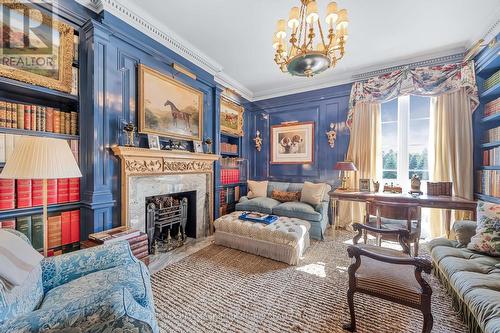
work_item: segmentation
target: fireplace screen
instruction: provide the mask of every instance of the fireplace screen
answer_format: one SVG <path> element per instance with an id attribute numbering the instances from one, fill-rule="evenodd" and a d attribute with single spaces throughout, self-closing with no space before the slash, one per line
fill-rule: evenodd
<path id="1" fill-rule="evenodd" d="M 188 192 L 156 196 L 146 198 L 146 219 L 147 231 L 150 247 L 150 253 L 166 252 L 182 246 L 186 240 L 189 215 L 189 206 L 194 203 L 189 202 L 194 199 L 196 195 L 192 195 Z"/>

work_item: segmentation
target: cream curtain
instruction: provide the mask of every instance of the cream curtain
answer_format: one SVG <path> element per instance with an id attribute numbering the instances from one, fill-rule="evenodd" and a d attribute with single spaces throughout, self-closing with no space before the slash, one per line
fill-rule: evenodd
<path id="1" fill-rule="evenodd" d="M 358 188 L 359 178 L 373 179 L 377 179 L 377 169 L 381 167 L 381 126 L 380 103 L 366 103 L 362 102 L 355 105 L 353 115 L 353 119 L 350 134 L 350 141 L 346 158 L 354 163 L 358 170 L 356 173 L 350 172 L 350 178 L 347 184 L 349 188 Z M 364 209 L 364 204 L 348 202 L 341 202 L 339 209 L 339 226 L 346 227 L 355 222 L 361 222 Z"/>
<path id="2" fill-rule="evenodd" d="M 454 195 L 469 199 L 473 199 L 473 146 L 472 113 L 469 99 L 464 88 L 455 92 L 441 95 L 432 99 L 431 108 L 431 120 L 430 127 L 432 151 L 431 152 L 431 180 L 436 181 L 453 181 Z M 444 219 L 443 212 L 433 209 L 430 218 L 430 226 L 431 238 L 445 236 Z M 455 219 L 462 219 L 466 217 L 464 212 L 456 212 Z"/>

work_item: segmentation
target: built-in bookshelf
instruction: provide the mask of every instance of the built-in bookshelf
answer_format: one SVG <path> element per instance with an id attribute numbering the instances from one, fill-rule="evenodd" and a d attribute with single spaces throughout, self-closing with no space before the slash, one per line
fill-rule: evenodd
<path id="1" fill-rule="evenodd" d="M 71 94 L 6 78 L 0 77 L 0 170 L 5 165 L 20 139 L 24 136 L 50 137 L 67 140 L 78 163 L 80 159 L 79 74 L 79 32 L 75 29 L 74 44 L 74 57 L 72 66 L 73 80 Z M 48 204 L 48 256 L 55 255 L 80 249 L 80 207 L 80 178 L 48 180 L 47 194 Z M 0 228 L 12 228 L 24 233 L 36 249 L 43 251 L 42 190 L 41 180 L 12 180 L 2 179 L 0 183 Z"/>
<path id="2" fill-rule="evenodd" d="M 476 58 L 476 77 L 479 93 L 480 104 L 473 117 L 474 123 L 474 140 L 475 144 L 474 151 L 475 193 L 476 198 L 491 202 L 500 203 L 500 40 L 498 35 L 488 45 Z"/>

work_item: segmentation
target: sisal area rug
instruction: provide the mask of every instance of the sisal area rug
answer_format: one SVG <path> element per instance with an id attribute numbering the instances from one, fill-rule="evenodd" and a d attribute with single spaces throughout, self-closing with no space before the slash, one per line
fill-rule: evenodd
<path id="1" fill-rule="evenodd" d="M 344 332 L 341 325 L 349 319 L 346 297 L 348 286 L 347 268 L 350 262 L 346 252 L 347 244 L 352 237 L 351 232 L 340 232 L 335 240 L 330 234 L 324 242 L 313 241 L 300 265 L 293 266 L 212 244 L 151 276 L 158 322 L 162 332 L 314 332 Z M 358 332 L 421 332 L 422 317 L 419 311 L 368 296 L 357 294 L 355 298 Z M 434 332 L 467 332 L 466 327 L 451 306 L 450 300 L 436 278 L 426 275 L 433 288 L 433 298 Z"/>

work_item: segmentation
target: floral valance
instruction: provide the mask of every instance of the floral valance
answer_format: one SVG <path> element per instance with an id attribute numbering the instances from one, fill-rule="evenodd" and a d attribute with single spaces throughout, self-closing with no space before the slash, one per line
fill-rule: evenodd
<path id="1" fill-rule="evenodd" d="M 408 95 L 435 96 L 456 91 L 462 88 L 466 89 L 467 94 L 470 99 L 472 112 L 475 110 L 479 103 L 473 61 L 468 62 L 442 65 L 437 66 L 419 67 L 413 69 L 407 68 L 379 76 L 368 79 L 367 81 L 354 83 L 352 87 L 350 98 L 348 118 L 346 124 L 350 128 L 352 123 L 354 107 L 358 102 L 383 102 L 388 101 L 402 95 Z"/>

